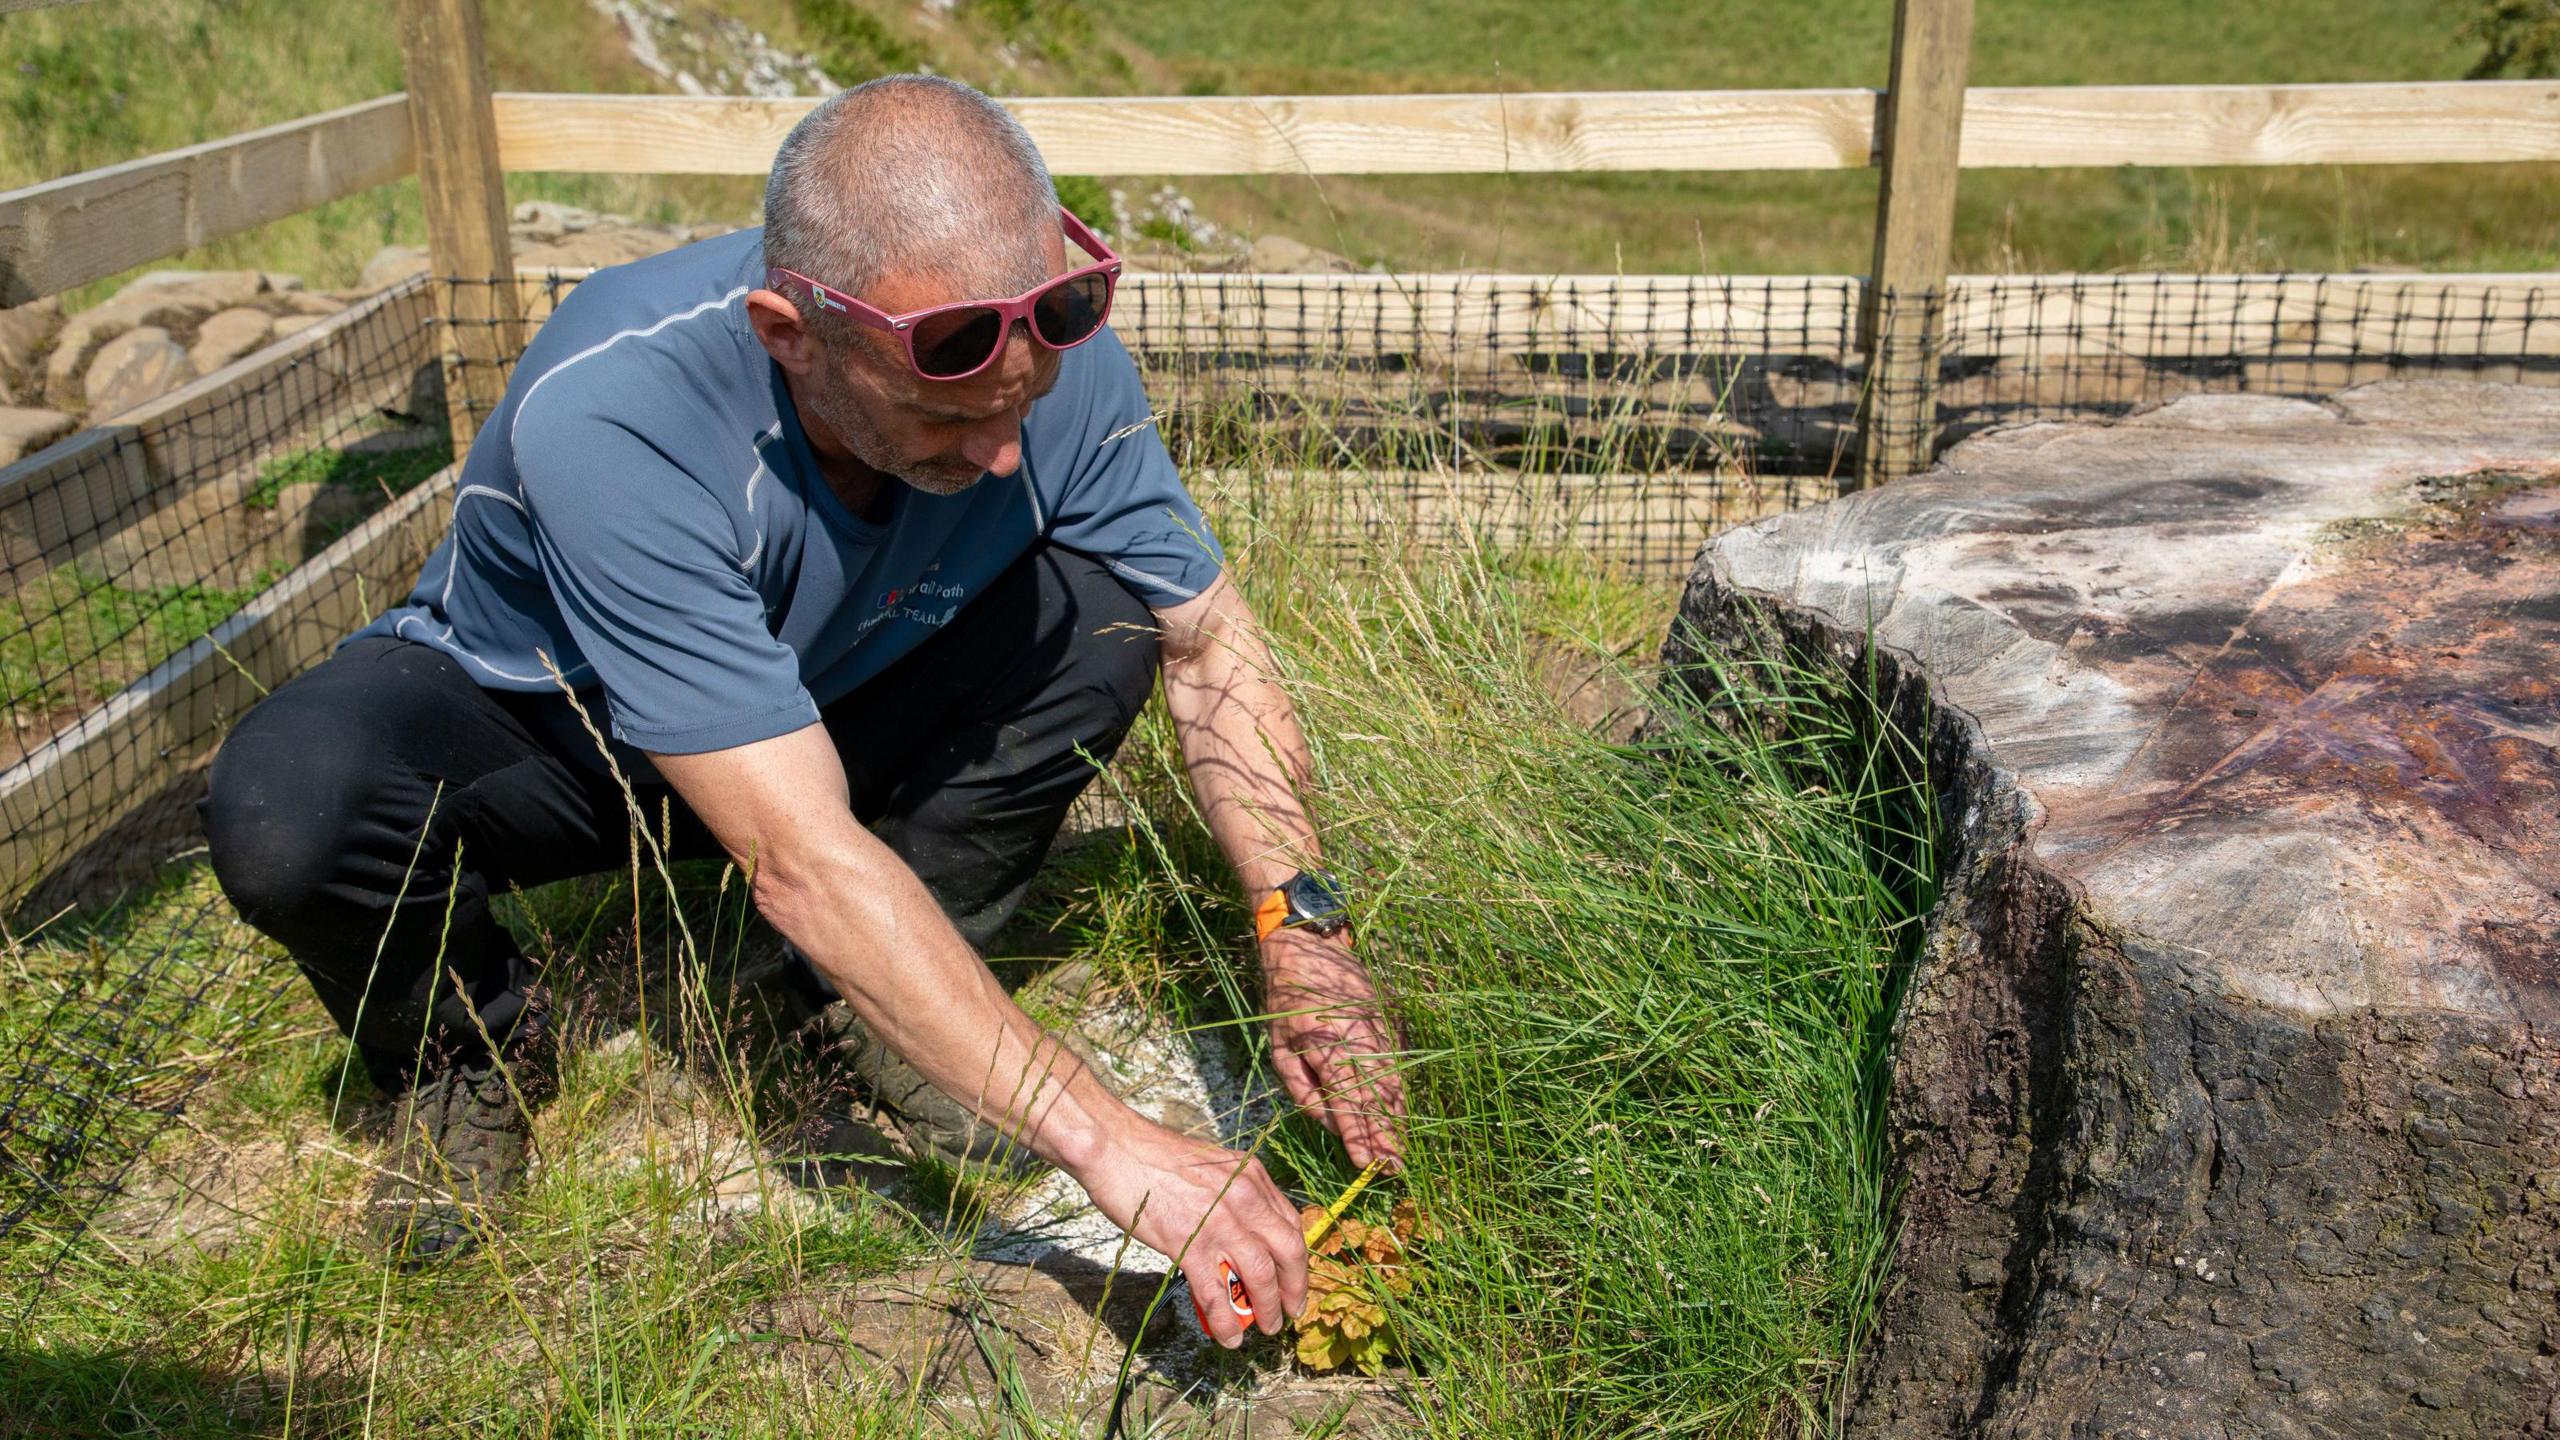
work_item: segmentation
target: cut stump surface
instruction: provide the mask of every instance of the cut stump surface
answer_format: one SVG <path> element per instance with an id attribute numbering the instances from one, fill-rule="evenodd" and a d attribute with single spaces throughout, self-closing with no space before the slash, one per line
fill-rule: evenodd
<path id="1" fill-rule="evenodd" d="M 1843 668 L 1874 662 L 1895 720 L 1929 747 L 1945 891 L 1898 1019 L 1889 1127 L 1902 1195 L 1896 1267 L 1847 1420 L 1873 1434 L 2376 1435 L 2548 1433 L 2560 1418 L 2560 587 L 2560 392 L 2501 386 L 2398 382 L 2352 390 L 2323 405 L 2245 396 L 2191 397 L 2118 424 L 2026 426 L 1967 441 L 1925 476 L 1724 535 L 1700 556 L 1667 657 L 1775 641 Z"/>

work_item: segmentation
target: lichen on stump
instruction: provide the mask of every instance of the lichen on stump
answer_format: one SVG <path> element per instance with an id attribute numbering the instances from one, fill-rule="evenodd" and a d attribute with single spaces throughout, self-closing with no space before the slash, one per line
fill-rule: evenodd
<path id="1" fill-rule="evenodd" d="M 1666 658 L 1774 642 L 1836 666 L 1875 666 L 1880 702 L 1932 758 L 1945 889 L 1897 1021 L 1888 1124 L 1900 1191 L 1900 1246 L 1845 1418 L 1851 1432 L 1896 1436 L 2506 1434 L 2560 1429 L 2560 575 L 2560 390 L 2398 382 L 2350 390 L 2325 405 L 2245 396 L 2193 397 L 2111 425 L 2032 425 L 1961 444 L 1927 475 L 1722 536 L 1700 556 Z"/>

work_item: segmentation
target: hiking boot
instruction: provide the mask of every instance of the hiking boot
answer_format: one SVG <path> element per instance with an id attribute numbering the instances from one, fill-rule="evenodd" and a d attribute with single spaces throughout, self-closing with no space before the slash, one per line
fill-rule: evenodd
<path id="1" fill-rule="evenodd" d="M 1008 1180 L 1029 1177 L 1040 1169 L 1040 1160 L 921 1076 L 841 1000 L 830 1000 L 801 1028 L 801 1040 L 825 1069 L 852 1075 L 865 1087 L 887 1128 L 893 1130 L 911 1154 L 930 1157 L 953 1168 Z"/>
<path id="2" fill-rule="evenodd" d="M 489 1224 L 489 1206 L 519 1185 L 525 1173 L 530 1143 L 528 1106 L 538 1104 L 550 1089 L 546 1048 L 538 1033 L 510 1047 L 506 1068 L 486 1056 L 425 1075 L 394 1103 L 396 1128 L 385 1167 L 374 1187 L 369 1220 L 389 1260 L 411 1269 L 458 1256 L 473 1246 L 479 1227 Z"/>

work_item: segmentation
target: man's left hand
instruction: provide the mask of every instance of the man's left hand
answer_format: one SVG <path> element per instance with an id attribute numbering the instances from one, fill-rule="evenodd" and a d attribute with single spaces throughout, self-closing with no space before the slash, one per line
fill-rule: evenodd
<path id="1" fill-rule="evenodd" d="M 1260 946 L 1276 1069 L 1293 1100 L 1342 1138 L 1352 1163 L 1364 1167 L 1382 1156 L 1401 1161 L 1405 1095 L 1400 1069 L 1401 1045 L 1387 1019 L 1374 982 L 1343 936 L 1325 937 L 1303 929 L 1277 929 Z"/>

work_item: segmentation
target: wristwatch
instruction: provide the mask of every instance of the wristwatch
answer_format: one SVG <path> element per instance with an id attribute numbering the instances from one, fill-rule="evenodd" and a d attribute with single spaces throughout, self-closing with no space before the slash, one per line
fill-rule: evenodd
<path id="1" fill-rule="evenodd" d="M 1302 928 L 1328 938 L 1346 929 L 1350 915 L 1341 887 L 1333 877 L 1322 872 L 1300 871 L 1267 893 L 1255 910 L 1257 939 L 1266 939 L 1282 928 Z"/>

